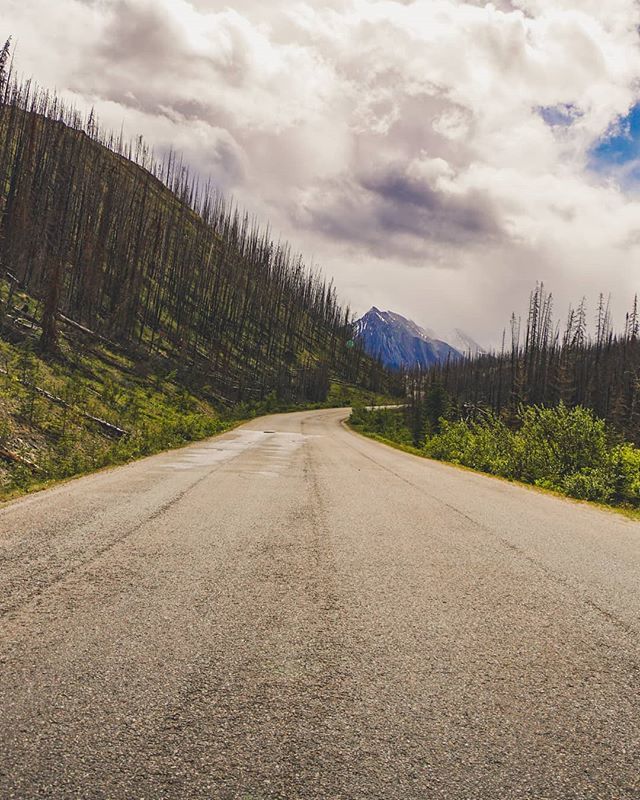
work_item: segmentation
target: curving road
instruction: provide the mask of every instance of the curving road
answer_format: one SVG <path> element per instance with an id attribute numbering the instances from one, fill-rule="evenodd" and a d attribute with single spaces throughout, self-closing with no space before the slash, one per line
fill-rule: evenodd
<path id="1" fill-rule="evenodd" d="M 0 509 L 0 798 L 202 799 L 451 800 L 590 800 L 640 797 L 640 525 L 622 517 L 409 456 L 355 435 L 340 424 L 346 410 L 297 413 L 263 418 L 220 438 L 79 480 Z"/>

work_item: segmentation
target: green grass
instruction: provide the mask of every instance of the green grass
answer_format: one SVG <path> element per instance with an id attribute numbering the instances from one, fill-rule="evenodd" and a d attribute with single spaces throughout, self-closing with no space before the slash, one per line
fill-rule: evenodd
<path id="1" fill-rule="evenodd" d="M 177 385 L 167 376 L 153 372 L 121 354 L 100 346 L 86 344 L 80 351 L 65 347 L 59 359 L 45 360 L 33 351 L 28 340 L 16 345 L 0 339 L 0 447 L 5 454 L 0 459 L 0 500 L 5 500 L 68 478 L 132 460 L 225 431 L 238 422 L 236 415 L 222 413 L 206 400 Z M 90 419 L 87 414 L 126 431 L 124 436 L 110 435 L 105 427 Z M 42 394 L 37 389 L 43 390 L 64 404 Z"/>

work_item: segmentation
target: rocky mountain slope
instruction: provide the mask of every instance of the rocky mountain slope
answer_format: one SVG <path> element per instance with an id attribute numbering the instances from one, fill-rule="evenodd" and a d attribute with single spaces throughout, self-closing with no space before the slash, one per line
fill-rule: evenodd
<path id="1" fill-rule="evenodd" d="M 381 311 L 374 307 L 355 323 L 355 337 L 361 341 L 367 353 L 376 358 L 380 358 L 385 366 L 392 369 L 420 367 L 425 368 L 453 359 L 460 359 L 464 351 L 453 346 L 433 336 L 414 322 L 392 311 Z"/>

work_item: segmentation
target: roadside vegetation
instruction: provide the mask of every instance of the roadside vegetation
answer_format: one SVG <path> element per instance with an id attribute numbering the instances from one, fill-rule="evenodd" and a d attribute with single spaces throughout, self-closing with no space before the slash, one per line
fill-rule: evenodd
<path id="1" fill-rule="evenodd" d="M 359 406 L 351 418 L 352 427 L 415 453 L 574 497 L 640 513 L 640 308 L 635 297 L 621 333 L 613 329 L 608 300 L 601 294 L 595 310 L 593 326 L 589 324 L 589 311 L 585 300 L 569 311 L 564 325 L 555 322 L 553 296 L 540 284 L 530 295 L 528 315 L 524 321 L 512 314 L 509 337 L 505 331 L 500 351 L 446 361 L 428 370 L 406 371 L 402 376 L 407 404 L 400 410 L 368 410 Z"/>
<path id="2" fill-rule="evenodd" d="M 17 345 L 0 340 L 0 500 L 7 499 L 59 480 L 128 461 L 224 431 L 233 424 L 233 416 L 222 414 L 209 402 L 175 383 L 174 376 L 155 372 L 152 365 L 141 365 L 122 353 L 101 346 L 87 346 L 77 350 L 64 347 L 56 360 L 45 359 L 31 347 L 28 340 Z"/>
<path id="3" fill-rule="evenodd" d="M 441 385 L 435 383 L 425 398 L 424 414 L 416 418 L 415 409 L 368 409 L 362 405 L 354 409 L 350 423 L 356 430 L 421 455 L 497 476 L 554 491 L 570 497 L 640 511 L 640 449 L 626 442 L 590 410 L 583 407 L 569 408 L 562 402 L 557 407 L 521 406 L 513 416 L 486 410 L 462 417 Z"/>

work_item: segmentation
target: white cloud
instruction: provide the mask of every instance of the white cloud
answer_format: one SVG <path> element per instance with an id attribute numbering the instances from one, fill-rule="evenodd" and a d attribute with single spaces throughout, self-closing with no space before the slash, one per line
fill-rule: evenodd
<path id="1" fill-rule="evenodd" d="M 123 119 L 131 133 L 142 133 L 159 148 L 176 145 L 196 168 L 209 173 L 251 210 L 263 216 L 333 275 L 345 298 L 361 312 L 370 304 L 393 308 L 435 328 L 468 327 L 480 337 L 498 336 L 511 308 L 521 306 L 530 287 L 542 278 L 556 291 L 560 310 L 573 298 L 613 290 L 619 315 L 640 284 L 634 265 L 640 256 L 640 204 L 616 185 L 588 172 L 588 148 L 638 99 L 640 82 L 639 9 L 633 0 L 506 0 L 490 3 L 449 0 L 335 0 L 331 2 L 237 1 L 233 5 L 209 0 L 3 0 L 2 33 L 17 35 L 21 69 L 72 95 L 78 104 L 94 104 L 105 122 L 117 128 Z M 568 109 L 572 125 L 546 125 L 538 109 L 557 106 Z"/>

